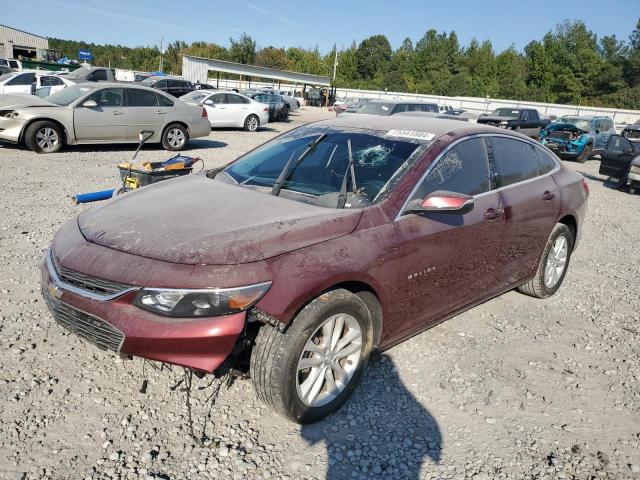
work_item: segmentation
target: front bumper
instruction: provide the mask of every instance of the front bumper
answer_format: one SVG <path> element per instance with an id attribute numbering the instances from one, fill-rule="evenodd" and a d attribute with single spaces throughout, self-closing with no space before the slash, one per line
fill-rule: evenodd
<path id="1" fill-rule="evenodd" d="M 0 140 L 3 140 L 15 143 L 19 142 L 22 130 L 25 124 L 24 122 L 15 119 L 11 119 L 4 117 L 0 117 Z"/>
<path id="2" fill-rule="evenodd" d="M 100 295 L 68 282 L 68 277 L 62 277 L 50 251 L 41 263 L 42 293 L 55 321 L 62 326 L 101 348 L 125 354 L 187 367 L 203 371 L 212 372 L 224 361 L 232 350 L 245 326 L 245 313 L 177 322 L 138 308 L 133 303 L 139 287 L 129 287 L 109 295 Z"/>
<path id="3" fill-rule="evenodd" d="M 565 142 L 557 141 L 553 139 L 543 139 L 541 143 L 546 146 L 562 159 L 575 159 L 581 155 L 585 147 L 585 145 L 579 143 L 573 144 Z"/>

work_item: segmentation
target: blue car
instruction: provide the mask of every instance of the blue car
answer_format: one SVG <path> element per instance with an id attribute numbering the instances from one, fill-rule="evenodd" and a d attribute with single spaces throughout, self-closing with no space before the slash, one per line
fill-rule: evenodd
<path id="1" fill-rule="evenodd" d="M 608 117 L 582 116 L 565 116 L 559 118 L 540 132 L 540 141 L 556 153 L 562 159 L 574 159 L 582 164 L 592 155 L 601 153 L 605 150 L 609 137 L 616 133 L 613 120 Z"/>

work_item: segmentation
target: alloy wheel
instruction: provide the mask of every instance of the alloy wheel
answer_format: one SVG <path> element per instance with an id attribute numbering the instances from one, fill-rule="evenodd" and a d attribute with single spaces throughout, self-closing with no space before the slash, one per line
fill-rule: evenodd
<path id="1" fill-rule="evenodd" d="M 167 136 L 167 142 L 174 148 L 182 146 L 185 142 L 185 135 L 181 129 L 173 128 L 168 131 Z"/>
<path id="2" fill-rule="evenodd" d="M 56 146 L 59 141 L 59 137 L 57 132 L 53 128 L 45 127 L 38 130 L 36 134 L 36 142 L 39 147 L 44 150 L 49 150 Z"/>
<path id="3" fill-rule="evenodd" d="M 554 242 L 552 247 L 549 252 L 546 262 L 544 278 L 545 286 L 550 289 L 555 287 L 561 278 L 566 267 L 568 252 L 568 243 L 566 238 L 564 235 L 560 235 Z"/>
<path id="4" fill-rule="evenodd" d="M 329 403 L 337 397 L 349 384 L 360 363 L 363 338 L 362 330 L 357 320 L 349 314 L 337 314 L 324 321 L 306 342 L 297 365 L 296 385 L 299 398 L 305 404 L 311 407 L 320 407 Z"/>
<path id="5" fill-rule="evenodd" d="M 257 130 L 258 126 L 258 121 L 255 117 L 251 117 L 247 120 L 248 128 L 251 132 L 252 130 L 252 132 Z"/>

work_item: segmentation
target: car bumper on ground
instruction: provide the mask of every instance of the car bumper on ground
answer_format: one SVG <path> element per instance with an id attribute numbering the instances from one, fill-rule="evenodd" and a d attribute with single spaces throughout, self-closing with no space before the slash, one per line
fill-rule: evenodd
<path id="1" fill-rule="evenodd" d="M 128 355 L 169 363 L 202 371 L 211 372 L 220 366 L 232 350 L 245 326 L 245 313 L 186 321 L 159 316 L 135 306 L 133 302 L 139 287 L 125 288 L 118 293 L 101 298 L 93 292 L 80 288 L 83 282 L 99 282 L 100 280 L 71 272 L 58 265 L 52 253 L 48 251 L 41 264 L 42 294 L 56 322 L 67 329 L 101 348 Z"/>

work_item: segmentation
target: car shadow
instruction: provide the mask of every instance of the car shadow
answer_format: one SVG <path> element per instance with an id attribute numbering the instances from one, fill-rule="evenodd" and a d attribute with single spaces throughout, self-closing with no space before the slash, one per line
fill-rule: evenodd
<path id="1" fill-rule="evenodd" d="M 419 479 L 423 462 L 440 463 L 442 447 L 442 435 L 437 421 L 430 413 L 405 387 L 391 358 L 383 354 L 374 354 L 367 369 L 363 383 L 339 411 L 320 422 L 302 427 L 302 437 L 312 446 L 322 441 L 327 449 L 328 461 L 326 480 L 343 480 L 357 478 Z"/>
<path id="2" fill-rule="evenodd" d="M 618 181 L 614 180 L 610 177 L 605 178 L 593 175 L 583 171 L 576 171 L 581 174 L 585 177 L 585 178 L 602 183 L 604 187 L 614 190 L 618 190 L 620 189 Z"/>

